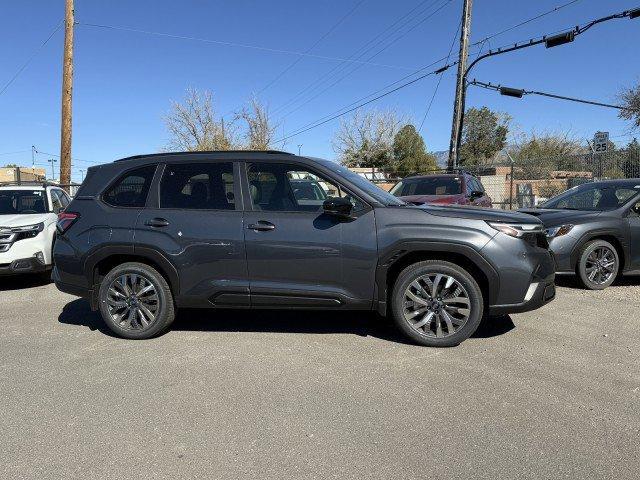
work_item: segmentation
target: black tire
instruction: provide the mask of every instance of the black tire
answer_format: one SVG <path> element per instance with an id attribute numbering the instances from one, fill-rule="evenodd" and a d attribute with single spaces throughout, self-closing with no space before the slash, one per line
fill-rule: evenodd
<path id="1" fill-rule="evenodd" d="M 577 276 L 582 287 L 591 290 L 601 290 L 607 288 L 615 281 L 620 269 L 620 261 L 618 253 L 615 247 L 610 243 L 604 240 L 597 240 L 588 241 L 581 249 L 576 268 Z M 601 276 L 597 276 L 593 279 L 589 278 L 591 273 L 588 269 L 592 265 L 589 257 L 597 251 L 604 250 L 609 252 L 608 255 L 613 259 L 614 263 L 611 271 L 606 270 L 609 276 L 605 279 Z"/>
<path id="2" fill-rule="evenodd" d="M 398 277 L 392 290 L 391 307 L 392 315 L 397 328 L 410 340 L 421 345 L 433 347 L 447 347 L 456 346 L 471 336 L 477 329 L 481 322 L 484 312 L 484 302 L 482 292 L 474 277 L 465 269 L 455 264 L 439 260 L 429 260 L 416 263 L 405 268 Z M 447 332 L 446 336 L 440 337 L 432 336 L 430 331 L 419 332 L 405 317 L 405 294 L 410 285 L 415 281 L 429 275 L 438 275 L 438 273 L 452 278 L 464 288 L 469 306 L 469 313 L 465 323 L 452 333 Z M 437 316 L 435 322 L 441 322 Z M 432 322 L 428 322 L 431 329 Z"/>
<path id="3" fill-rule="evenodd" d="M 102 280 L 99 290 L 99 308 L 105 323 L 113 333 L 120 337 L 130 339 L 148 339 L 159 335 L 165 332 L 175 319 L 175 307 L 172 292 L 165 278 L 156 270 L 148 265 L 134 262 L 130 262 L 116 266 Z M 153 285 L 157 299 L 157 308 L 154 319 L 147 327 L 140 324 L 140 328 L 135 329 L 123 326 L 114 319 L 109 311 L 107 301 L 109 297 L 109 290 L 114 282 L 125 275 L 135 275 L 143 277 L 149 284 Z"/>

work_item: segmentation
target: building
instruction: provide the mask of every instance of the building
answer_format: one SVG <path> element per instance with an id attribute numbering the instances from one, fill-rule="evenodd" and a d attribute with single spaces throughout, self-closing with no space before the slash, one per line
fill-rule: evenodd
<path id="1" fill-rule="evenodd" d="M 46 171 L 44 168 L 26 167 L 0 167 L 0 183 L 9 182 L 38 182 L 46 180 Z"/>

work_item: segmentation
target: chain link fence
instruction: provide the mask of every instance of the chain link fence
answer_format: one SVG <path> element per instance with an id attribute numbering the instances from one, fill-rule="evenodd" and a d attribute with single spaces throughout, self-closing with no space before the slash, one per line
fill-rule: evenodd
<path id="1" fill-rule="evenodd" d="M 640 178 L 640 150 L 616 151 L 600 154 L 588 154 L 542 158 L 533 158 L 508 160 L 482 165 L 465 166 L 460 169 L 475 175 L 480 179 L 487 193 L 491 197 L 494 208 L 513 209 L 531 207 L 580 184 L 602 180 L 629 178 Z M 414 171 L 410 172 L 384 168 L 351 168 L 353 170 L 386 190 L 390 190 L 398 181 L 408 176 L 453 173 L 446 169 Z"/>

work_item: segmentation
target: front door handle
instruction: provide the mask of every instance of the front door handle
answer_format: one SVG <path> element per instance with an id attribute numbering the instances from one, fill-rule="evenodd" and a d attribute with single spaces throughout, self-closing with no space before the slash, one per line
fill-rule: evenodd
<path id="1" fill-rule="evenodd" d="M 161 227 L 165 227 L 169 225 L 169 221 L 163 218 L 152 218 L 154 219 L 147 220 L 145 223 L 146 226 L 154 227 L 158 228 Z"/>
<path id="2" fill-rule="evenodd" d="M 269 222 L 261 220 L 262 221 L 259 221 L 255 224 L 249 224 L 247 228 L 251 230 L 258 231 L 270 231 L 275 229 L 275 225 Z"/>

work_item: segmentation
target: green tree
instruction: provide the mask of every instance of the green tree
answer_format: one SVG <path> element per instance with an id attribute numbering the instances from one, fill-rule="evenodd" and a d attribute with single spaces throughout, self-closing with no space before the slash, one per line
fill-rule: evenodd
<path id="1" fill-rule="evenodd" d="M 18 168 L 18 165 L 16 164 L 7 164 L 3 167 L 6 168 Z"/>
<path id="2" fill-rule="evenodd" d="M 640 128 L 640 82 L 636 86 L 624 89 L 619 93 L 618 97 L 625 110 L 621 110 L 619 116 L 628 121 L 632 122 L 633 128 L 638 129 Z"/>
<path id="3" fill-rule="evenodd" d="M 485 163 L 492 158 L 505 147 L 507 137 L 509 130 L 510 117 L 508 115 L 492 111 L 485 106 L 479 109 L 473 107 L 466 112 L 462 135 L 462 142 L 460 150 L 460 162 L 464 165 L 479 165 Z"/>
<path id="4" fill-rule="evenodd" d="M 412 124 L 407 124 L 400 129 L 394 138 L 393 145 L 393 161 L 392 165 L 395 172 L 400 176 L 405 176 L 412 173 L 417 173 L 430 172 L 437 169 L 437 163 L 434 155 L 427 153 L 424 140 Z"/>

